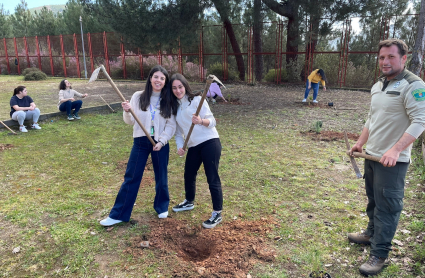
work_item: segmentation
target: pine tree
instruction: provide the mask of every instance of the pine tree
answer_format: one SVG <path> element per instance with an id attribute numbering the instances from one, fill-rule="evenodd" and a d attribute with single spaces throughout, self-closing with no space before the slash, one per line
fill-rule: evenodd
<path id="1" fill-rule="evenodd" d="M 10 16 L 10 23 L 12 27 L 12 33 L 14 37 L 19 37 L 30 36 L 31 34 L 31 30 L 33 22 L 33 17 L 28 9 L 28 8 L 27 4 L 25 0 L 21 0 L 20 4 L 17 5 L 15 9 L 15 13 Z"/>
<path id="2" fill-rule="evenodd" d="M 9 15 L 7 11 L 4 10 L 4 7 L 2 3 L 0 6 L 0 38 L 6 38 L 10 36 L 11 36 L 10 25 L 9 21 L 7 18 L 8 14 Z"/>

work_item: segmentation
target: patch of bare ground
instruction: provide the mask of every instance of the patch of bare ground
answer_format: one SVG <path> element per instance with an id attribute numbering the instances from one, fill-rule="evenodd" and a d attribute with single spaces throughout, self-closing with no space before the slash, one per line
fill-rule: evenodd
<path id="1" fill-rule="evenodd" d="M 344 140 L 344 133 L 340 132 L 332 131 L 322 131 L 318 133 L 314 131 L 309 131 L 305 132 L 299 132 L 305 136 L 308 136 L 312 138 L 312 140 L 317 141 L 329 141 Z M 360 136 L 359 134 L 349 133 L 347 133 L 348 140 L 349 139 L 357 141 Z"/>
<path id="2" fill-rule="evenodd" d="M 14 147 L 12 144 L 0 144 L 0 152 L 3 151 L 10 149 Z"/>
<path id="3" fill-rule="evenodd" d="M 178 262 L 173 268 L 173 277 L 192 277 L 196 276 L 207 277 L 245 277 L 249 271 L 257 262 L 273 262 L 276 257 L 276 251 L 270 245 L 270 240 L 266 237 L 277 223 L 272 219 L 263 218 L 257 221 L 244 221 L 239 219 L 234 221 L 222 223 L 213 229 L 205 229 L 200 226 L 190 226 L 187 221 L 170 218 L 162 220 L 153 220 L 149 222 L 151 233 L 132 239 L 132 245 L 123 252 L 137 256 L 144 256 L 145 249 L 140 246 L 143 241 L 149 241 L 149 248 L 156 251 L 158 257 L 176 256 Z"/>

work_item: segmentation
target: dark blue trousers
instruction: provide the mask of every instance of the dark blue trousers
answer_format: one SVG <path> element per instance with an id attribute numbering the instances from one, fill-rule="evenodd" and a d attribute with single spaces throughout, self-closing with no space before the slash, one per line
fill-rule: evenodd
<path id="1" fill-rule="evenodd" d="M 155 187 L 156 193 L 153 207 L 158 214 L 168 211 L 169 201 L 168 183 L 167 170 L 169 158 L 169 143 L 162 147 L 160 151 L 153 151 L 153 147 L 147 136 L 134 138 L 134 142 L 128 162 L 123 184 L 122 184 L 117 196 L 115 203 L 109 215 L 110 218 L 127 222 L 129 221 L 142 179 L 144 171 L 149 154 L 151 155 L 154 170 L 156 185 Z"/>
<path id="2" fill-rule="evenodd" d="M 73 101 L 69 100 L 60 104 L 59 109 L 59 110 L 63 112 L 67 111 L 66 112 L 69 117 L 71 115 L 71 111 L 75 108 L 74 113 L 78 113 L 82 105 L 82 100 L 78 100 L 71 102 Z"/>

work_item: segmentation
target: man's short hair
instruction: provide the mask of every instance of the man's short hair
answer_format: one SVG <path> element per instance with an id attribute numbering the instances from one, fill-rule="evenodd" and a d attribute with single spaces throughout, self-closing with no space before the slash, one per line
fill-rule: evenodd
<path id="1" fill-rule="evenodd" d="M 378 53 L 379 53 L 382 47 L 391 47 L 392 45 L 396 45 L 398 49 L 398 51 L 401 57 L 408 54 L 408 47 L 404 41 L 399 39 L 391 38 L 379 42 L 378 47 Z"/>

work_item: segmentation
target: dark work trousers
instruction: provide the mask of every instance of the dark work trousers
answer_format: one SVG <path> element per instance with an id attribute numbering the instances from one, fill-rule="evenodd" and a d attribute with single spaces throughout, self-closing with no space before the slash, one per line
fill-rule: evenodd
<path id="1" fill-rule="evenodd" d="M 71 114 L 71 111 L 75 108 L 74 113 L 78 113 L 82 105 L 82 100 L 78 100 L 74 101 L 69 100 L 60 104 L 59 109 L 60 111 L 65 112 L 65 110 L 68 116 L 72 115 Z"/>
<path id="2" fill-rule="evenodd" d="M 196 179 L 197 173 L 202 163 L 203 163 L 212 200 L 214 211 L 222 211 L 223 197 L 221 183 L 218 171 L 222 147 L 219 138 L 215 138 L 204 142 L 196 146 L 189 148 L 186 157 L 184 178 L 185 182 L 186 201 L 194 201 L 196 192 Z"/>
<path id="3" fill-rule="evenodd" d="M 162 147 L 160 151 L 153 151 L 153 146 L 146 136 L 134 138 L 134 142 L 128 162 L 126 172 L 124 176 L 124 181 L 119 191 L 114 205 L 109 215 L 110 218 L 127 222 L 131 219 L 130 218 L 142 179 L 144 171 L 149 154 L 151 155 L 155 178 L 156 185 L 155 187 L 156 193 L 154 201 L 154 209 L 159 214 L 168 211 L 169 201 L 168 183 L 167 170 L 169 158 L 169 143 Z"/>
<path id="4" fill-rule="evenodd" d="M 401 212 L 403 208 L 403 203 L 405 179 L 409 163 L 397 162 L 395 167 L 384 167 L 381 163 L 365 159 L 365 175 L 364 173 L 366 193 L 368 198 L 368 203 L 366 211 L 369 219 L 368 227 L 365 233 L 371 237 L 371 249 L 370 254 L 378 257 L 387 258 L 388 254 L 391 249 L 391 242 L 395 234 Z"/>

